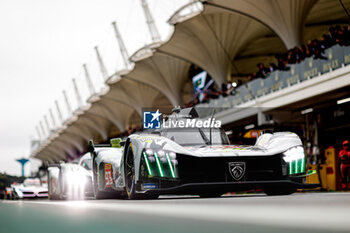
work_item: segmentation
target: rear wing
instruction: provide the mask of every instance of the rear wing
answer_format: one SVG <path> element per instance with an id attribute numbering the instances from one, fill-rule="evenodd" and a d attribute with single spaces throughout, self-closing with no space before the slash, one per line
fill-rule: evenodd
<path id="1" fill-rule="evenodd" d="M 88 152 L 93 153 L 95 150 L 95 148 L 109 147 L 116 148 L 120 148 L 124 146 L 125 142 L 124 140 L 123 142 L 121 138 L 114 138 L 110 140 L 110 144 L 94 144 L 93 140 L 89 140 Z"/>

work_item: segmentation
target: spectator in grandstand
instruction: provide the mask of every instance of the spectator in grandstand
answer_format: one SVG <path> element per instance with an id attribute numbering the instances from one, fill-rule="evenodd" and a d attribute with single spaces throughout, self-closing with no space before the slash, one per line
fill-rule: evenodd
<path id="1" fill-rule="evenodd" d="M 295 50 L 295 47 L 293 50 L 289 50 L 288 52 L 287 63 L 289 64 L 293 64 L 297 63 L 297 54 Z"/>
<path id="2" fill-rule="evenodd" d="M 265 65 L 261 63 L 260 62 L 257 66 L 259 70 L 256 74 L 256 75 L 257 78 L 262 77 L 260 78 L 265 78 L 265 76 L 269 73 L 269 69 L 264 66 Z"/>
<path id="3" fill-rule="evenodd" d="M 325 50 L 323 49 L 322 48 L 319 40 L 313 40 L 312 43 L 312 45 L 314 49 L 314 59 L 322 59 L 327 60 L 327 57 L 323 56 L 322 53 L 324 53 Z"/>
<path id="4" fill-rule="evenodd" d="M 329 33 L 328 35 L 324 34 L 322 37 L 321 41 L 321 45 L 323 49 L 327 49 L 334 45 L 331 35 Z"/>
<path id="5" fill-rule="evenodd" d="M 229 95 L 233 95 L 234 93 L 235 87 L 233 86 L 231 82 L 230 82 L 226 84 L 224 84 L 223 82 L 222 87 L 220 94 L 225 97 Z M 237 86 L 237 83 L 236 84 Z"/>
<path id="6" fill-rule="evenodd" d="M 315 40 L 309 40 L 306 45 L 302 45 L 289 50 L 284 54 L 278 54 L 275 56 L 277 60 L 277 65 L 276 67 L 272 65 L 268 68 L 270 73 L 276 70 L 290 70 L 286 65 L 291 64 L 299 63 L 308 57 L 312 57 L 315 59 L 327 59 L 323 54 L 325 50 L 337 44 L 341 46 L 350 46 L 350 24 L 347 26 L 341 27 L 338 25 L 334 27 L 332 25 L 329 29 L 329 34 L 324 34 L 321 40 L 313 39 Z M 249 76 L 249 81 L 260 77 L 264 77 L 265 70 L 260 68 L 260 62 L 258 65 L 259 71 Z"/>
<path id="7" fill-rule="evenodd" d="M 277 70 L 278 70 L 278 68 L 274 62 L 272 62 L 270 63 L 269 72 L 271 73 Z"/>
<path id="8" fill-rule="evenodd" d="M 338 44 L 341 46 L 345 46 L 348 45 L 349 39 L 347 37 L 348 33 L 347 31 L 347 27 L 342 27 L 344 28 L 341 28 L 337 31 L 336 42 Z"/>
<path id="9" fill-rule="evenodd" d="M 342 46 L 349 46 L 350 44 L 350 32 L 349 34 L 350 25 L 346 26 L 344 26 L 342 30 L 343 32 L 343 33 L 342 40 L 343 38 Z"/>
<path id="10" fill-rule="evenodd" d="M 299 49 L 299 53 L 300 61 L 299 62 L 304 60 L 307 56 L 306 55 L 306 49 L 307 49 L 305 45 L 301 45 Z"/>
<path id="11" fill-rule="evenodd" d="M 340 39 L 341 35 L 339 35 L 339 31 L 342 31 L 342 29 L 338 24 L 336 27 L 335 25 L 334 32 L 334 36 L 335 44 L 339 43 L 340 41 Z"/>
<path id="12" fill-rule="evenodd" d="M 279 54 L 278 55 L 277 53 L 276 58 L 278 62 L 277 65 L 277 69 L 280 70 L 289 70 L 289 68 L 287 66 L 287 62 L 284 60 L 283 55 Z"/>
<path id="13" fill-rule="evenodd" d="M 221 88 L 221 92 L 220 92 L 222 96 L 226 97 L 228 94 L 227 93 L 227 89 L 228 91 L 227 86 L 229 84 L 222 83 Z"/>
<path id="14" fill-rule="evenodd" d="M 256 78 L 256 74 L 254 71 L 254 73 L 248 76 L 248 80 L 250 81 L 255 79 Z"/>
<path id="15" fill-rule="evenodd" d="M 308 40 L 306 47 L 306 56 L 309 57 L 313 56 L 315 51 L 315 47 L 314 49 L 313 44 L 311 40 Z"/>
<path id="16" fill-rule="evenodd" d="M 330 40 L 330 44 L 329 48 L 330 47 L 336 44 L 336 32 L 334 27 L 332 25 L 329 29 L 329 35 L 328 33 Z"/>
<path id="17" fill-rule="evenodd" d="M 238 83 L 238 81 L 234 83 L 229 83 L 227 89 L 228 87 L 228 91 L 227 91 L 229 95 L 234 95 L 235 93 L 235 88 L 237 87 Z M 234 84 L 236 85 L 233 85 Z"/>
<path id="18" fill-rule="evenodd" d="M 222 83 L 221 90 L 220 94 L 225 97 L 229 95 L 228 88 L 229 84 Z"/>

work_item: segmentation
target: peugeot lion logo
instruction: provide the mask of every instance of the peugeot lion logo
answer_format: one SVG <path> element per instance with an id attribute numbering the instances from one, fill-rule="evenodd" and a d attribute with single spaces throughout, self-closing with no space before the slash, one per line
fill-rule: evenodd
<path id="1" fill-rule="evenodd" d="M 234 179 L 238 181 L 239 180 L 244 176 L 245 172 L 245 162 L 231 162 L 227 165 L 229 165 L 229 170 L 231 175 Z"/>

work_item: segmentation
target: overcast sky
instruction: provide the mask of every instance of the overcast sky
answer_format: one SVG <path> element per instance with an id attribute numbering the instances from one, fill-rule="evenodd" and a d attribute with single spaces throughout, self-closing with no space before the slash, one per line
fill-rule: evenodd
<path id="1" fill-rule="evenodd" d="M 83 75 L 82 64 L 86 63 L 97 90 L 103 86 L 103 79 L 98 67 L 93 47 L 98 45 L 109 74 L 113 73 L 117 70 L 123 68 L 123 63 L 111 24 L 112 21 L 117 21 L 120 30 L 130 55 L 138 49 L 151 41 L 143 12 L 141 7 L 140 0 L 62 0 L 58 1 L 36 0 L 0 0 L 0 109 L 0 172 L 16 175 L 20 175 L 20 165 L 14 160 L 23 157 L 29 158 L 30 152 L 30 138 L 38 138 L 35 128 L 41 119 L 45 127 L 44 115 L 48 116 L 51 125 L 48 108 L 52 108 L 58 122 L 54 101 L 58 100 L 65 119 L 67 115 L 66 107 L 63 101 L 62 90 L 66 89 L 73 108 L 77 107 L 71 79 L 75 76 L 84 100 L 88 97 L 87 86 Z M 188 0 L 147 0 L 163 40 L 167 37 L 172 30 L 166 21 L 180 6 L 188 2 Z M 26 165 L 26 174 L 29 174 L 31 165 Z"/>

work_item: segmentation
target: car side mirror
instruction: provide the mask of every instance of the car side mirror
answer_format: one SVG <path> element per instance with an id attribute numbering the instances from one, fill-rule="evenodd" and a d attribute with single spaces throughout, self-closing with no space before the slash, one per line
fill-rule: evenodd
<path id="1" fill-rule="evenodd" d="M 93 140 L 89 140 L 88 151 L 88 152 L 93 153 L 94 151 L 94 145 Z"/>

